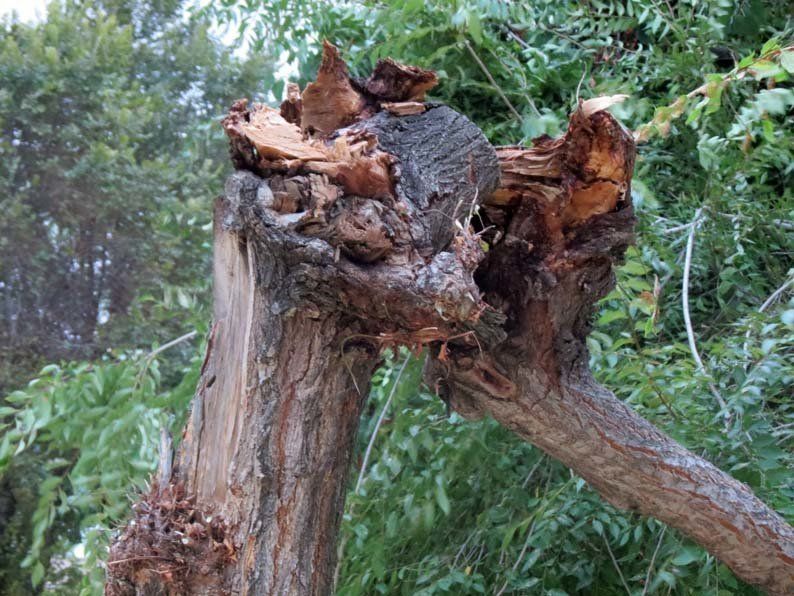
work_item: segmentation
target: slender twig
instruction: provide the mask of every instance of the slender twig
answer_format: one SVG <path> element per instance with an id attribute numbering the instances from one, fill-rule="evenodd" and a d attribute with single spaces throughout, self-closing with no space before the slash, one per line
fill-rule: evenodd
<path id="1" fill-rule="evenodd" d="M 464 43 L 468 51 L 485 75 L 488 80 L 495 89 L 508 108 L 518 120 L 522 119 L 521 114 L 516 109 L 507 97 L 501 88 L 497 83 L 486 66 L 482 61 L 473 48 L 468 40 L 464 40 Z"/>
<path id="2" fill-rule="evenodd" d="M 147 356 L 148 360 L 153 358 L 162 352 L 167 350 L 185 341 L 192 339 L 197 336 L 197 331 L 194 330 L 179 337 L 160 346 L 154 350 L 150 352 Z"/>
<path id="3" fill-rule="evenodd" d="M 393 383 L 387 400 L 383 407 L 377 420 L 364 455 L 359 474 L 354 490 L 354 494 L 358 494 L 363 481 L 374 444 L 385 415 L 389 408 L 393 398 L 399 385 L 402 374 L 411 358 L 410 352 L 404 360 Z"/>
<path id="4" fill-rule="evenodd" d="M 572 37 L 558 30 L 551 28 L 545 26 L 545 25 L 538 23 L 538 27 L 542 30 L 553 35 L 555 35 L 567 41 L 583 50 L 587 51 L 588 49 L 586 46 Z"/>
<path id="5" fill-rule="evenodd" d="M 512 572 L 515 572 L 523 559 L 528 549 L 531 538 L 532 538 L 535 527 L 535 523 L 534 519 L 529 529 L 529 530 L 523 546 L 512 568 Z M 504 582 L 501 588 L 496 594 L 496 596 L 501 596 L 507 588 L 510 580 Z"/>
<path id="6" fill-rule="evenodd" d="M 545 458 L 541 456 L 532 468 L 526 477 L 522 484 L 522 489 L 526 489 L 527 486 L 540 464 L 544 462 Z"/>
<path id="7" fill-rule="evenodd" d="M 401 377 L 407 365 L 411 358 L 411 353 L 409 352 L 402 364 L 393 383 L 386 402 L 383 407 L 379 415 L 367 446 L 354 490 L 355 496 L 359 493 L 377 435 L 399 385 Z M 340 542 L 337 551 L 337 561 L 334 573 L 334 586 L 338 585 L 338 581 L 345 550 L 348 539 L 346 534 Z"/>
<path id="8" fill-rule="evenodd" d="M 646 576 L 645 583 L 642 594 L 642 596 L 646 596 L 650 583 L 651 574 L 654 566 L 655 560 L 660 549 L 665 532 L 666 532 L 667 526 L 663 526 L 659 536 L 659 538 L 651 559 Z"/>
<path id="9" fill-rule="evenodd" d="M 702 360 L 697 348 L 694 331 L 692 325 L 689 307 L 689 285 L 690 273 L 695 234 L 699 221 L 702 212 L 702 208 L 698 208 L 693 219 L 693 224 L 690 229 L 687 241 L 682 288 L 682 305 L 685 325 L 690 349 L 692 356 L 696 363 L 699 372 L 708 378 L 711 378 Z M 727 409 L 727 404 L 717 389 L 713 382 L 709 379 L 709 387 L 725 416 L 726 427 L 730 422 L 730 414 Z"/>
<path id="10" fill-rule="evenodd" d="M 681 39 L 683 39 L 684 34 L 682 30 L 676 25 L 674 21 L 669 19 L 665 16 L 664 12 L 655 0 L 651 0 L 651 2 L 654 6 L 658 14 L 665 22 L 672 31 Z M 675 18 L 671 7 L 670 9 L 671 15 L 670 15 L 673 20 Z M 669 8 L 669 3 L 665 0 Z"/>
<path id="11" fill-rule="evenodd" d="M 541 114 L 538 109 L 536 105 L 532 99 L 527 93 L 523 93 L 523 95 L 528 104 L 537 117 L 541 118 Z M 497 53 L 490 49 L 489 48 L 489 52 L 507 71 L 511 70 L 510 66 L 505 63 L 502 59 Z M 526 77 L 524 77 L 522 73 L 519 73 L 524 84 L 525 89 L 527 85 Z M 515 60 L 515 56 L 511 53 L 510 54 Z"/>
<path id="12" fill-rule="evenodd" d="M 480 530 L 475 530 L 469 534 L 465 541 L 461 546 L 458 551 L 452 564 L 452 568 L 456 568 L 461 557 L 464 554 L 469 543 L 472 539 L 478 537 L 481 532 Z M 463 562 L 468 562 L 469 557 L 471 556 L 478 547 L 476 543 L 467 556 L 466 557 Z"/>
<path id="13" fill-rule="evenodd" d="M 550 33 L 568 41 L 584 50 L 589 49 L 581 43 L 569 36 L 554 29 L 549 28 L 539 23 L 536 25 L 542 30 L 548 33 Z M 526 41 L 518 35 L 509 27 L 505 27 L 505 29 L 510 37 L 511 37 L 526 49 L 532 49 L 532 46 Z"/>
<path id="14" fill-rule="evenodd" d="M 768 308 L 794 283 L 794 277 L 791 277 L 773 292 L 761 305 L 758 310 L 759 313 L 763 313 Z M 749 348 L 749 343 L 752 330 L 750 327 L 745 334 L 745 340 L 743 346 L 744 353 L 747 353 Z M 749 360 L 744 368 L 747 369 L 749 366 Z"/>
<path id="15" fill-rule="evenodd" d="M 779 219 L 775 219 L 771 220 L 766 220 L 757 223 L 767 224 L 790 231 L 794 230 L 794 221 Z M 741 214 L 718 212 L 718 215 L 730 219 L 736 219 L 740 221 L 753 221 L 753 218 Z"/>
<path id="16" fill-rule="evenodd" d="M 532 46 L 528 43 L 522 38 L 518 35 L 509 27 L 505 26 L 504 29 L 510 37 L 511 37 L 523 47 L 526 49 L 532 49 Z"/>
<path id="17" fill-rule="evenodd" d="M 605 533 L 601 533 L 602 537 L 607 547 L 608 552 L 614 566 L 628 595 L 631 596 L 631 591 L 628 586 L 616 559 L 613 553 L 608 540 Z"/>
<path id="18" fill-rule="evenodd" d="M 701 222 L 698 220 L 694 220 L 694 221 L 669 228 L 662 231 L 664 235 L 676 233 L 685 230 L 689 230 L 695 225 L 699 224 Z"/>
<path id="19" fill-rule="evenodd" d="M 771 294 L 764 302 L 759 309 L 759 312 L 762 313 L 774 303 L 794 282 L 794 276 L 788 280 Z"/>
<path id="20" fill-rule="evenodd" d="M 143 361 L 143 365 L 137 375 L 134 390 L 137 390 L 144 376 L 157 355 L 185 341 L 192 339 L 197 335 L 197 331 L 194 330 L 164 344 L 147 354 Z"/>
<path id="21" fill-rule="evenodd" d="M 107 565 L 117 565 L 133 561 L 144 560 L 166 560 L 173 561 L 173 557 L 159 556 L 154 555 L 146 556 L 140 555 L 142 556 L 138 556 L 110 561 L 107 562 Z"/>
<path id="22" fill-rule="evenodd" d="M 575 96 L 575 108 L 573 109 L 578 109 L 580 100 L 580 95 L 581 87 L 587 74 L 587 70 L 586 65 L 582 72 L 582 74 L 577 85 Z"/>

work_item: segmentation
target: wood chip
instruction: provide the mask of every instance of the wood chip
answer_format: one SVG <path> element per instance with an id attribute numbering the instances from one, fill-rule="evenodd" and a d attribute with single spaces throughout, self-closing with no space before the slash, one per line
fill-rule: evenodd
<path id="1" fill-rule="evenodd" d="M 398 116 L 402 116 L 423 113 L 426 109 L 425 103 L 409 101 L 407 102 L 385 102 L 381 103 L 381 107 L 390 113 Z"/>

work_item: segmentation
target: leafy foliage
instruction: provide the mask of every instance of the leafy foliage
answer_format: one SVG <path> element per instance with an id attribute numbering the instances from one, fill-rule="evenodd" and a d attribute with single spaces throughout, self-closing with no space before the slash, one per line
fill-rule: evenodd
<path id="1" fill-rule="evenodd" d="M 266 50 L 294 68 L 302 84 L 314 76 L 323 37 L 337 44 L 359 74 L 385 56 L 437 70 L 442 81 L 435 96 L 472 117 L 495 143 L 528 142 L 540 134 L 558 134 L 577 98 L 628 92 L 630 99 L 613 110 L 646 143 L 640 146 L 633 187 L 639 239 L 618 274 L 618 286 L 601 304 L 589 342 L 592 366 L 603 383 L 672 436 L 748 484 L 767 503 L 794 520 L 792 366 L 794 319 L 792 243 L 794 173 L 792 16 L 784 3 L 756 0 L 606 0 L 509 3 L 498 0 L 406 0 L 311 2 L 300 0 L 209 3 L 203 13 L 237 27 L 254 52 Z M 375 435 L 359 488 L 352 481 L 343 528 L 344 555 L 338 588 L 340 594 L 710 594 L 755 594 L 709 555 L 660 523 L 615 510 L 570 472 L 488 420 L 473 425 L 445 412 L 444 405 L 419 383 L 421 363 L 413 360 L 400 376 L 401 359 L 393 359 L 378 373 L 359 439 L 361 453 Z M 140 484 L 154 465 L 157 430 L 166 423 L 177 429 L 196 367 L 172 390 L 178 374 L 162 385 L 140 354 L 127 361 L 47 368 L 43 378 L 16 395 L 6 415 L 6 466 L 25 465 L 26 457 L 37 455 L 39 481 L 20 487 L 40 499 L 19 528 L 37 537 L 37 523 L 59 538 L 29 560 L 35 576 L 56 577 L 48 556 L 84 542 L 88 553 L 101 553 L 101 535 L 126 507 L 125 488 Z M 156 327 L 175 311 L 154 297 L 162 276 L 130 283 L 141 292 L 134 320 L 155 323 L 118 331 L 131 345 L 163 338 Z M 159 262 L 206 258 L 207 247 L 191 244 L 196 230 L 183 222 L 206 222 L 206 204 L 187 203 L 170 222 L 171 245 Z M 116 426 L 119 439 L 99 452 L 97 440 L 65 435 L 65 428 L 82 428 L 87 396 L 101 401 L 103 428 Z M 682 294 L 687 242 L 692 234 L 688 308 L 703 370 L 694 362 L 683 316 Z M 219 182 L 217 171 L 185 166 L 195 177 L 178 189 Z M 180 284 L 196 284 L 203 273 L 187 268 L 168 294 L 188 305 Z M 261 78 L 268 101 L 280 100 L 285 80 L 268 73 Z M 136 35 L 148 26 L 143 4 L 123 13 Z M 135 390 L 142 430 L 127 425 L 132 406 L 115 394 Z M 174 207 L 170 202 L 153 202 L 142 231 Z M 47 49 L 27 58 L 46 83 Z M 152 161 L 175 159 L 177 154 L 160 143 L 147 154 Z M 115 382 L 100 398 L 93 386 L 96 373 Z M 186 164 L 196 164 L 197 148 L 187 144 L 179 154 Z M 127 183 L 141 184 L 149 170 L 128 170 Z M 191 130 L 189 137 L 207 139 L 202 151 L 221 153 L 222 147 Z M 147 112 L 153 118 L 175 107 L 165 100 Z M 208 76 L 185 71 L 185 80 L 209 84 Z M 58 457 L 70 462 L 48 471 L 45 459 Z M 65 404 L 62 417 L 46 414 L 57 403 Z M 116 470 L 122 475 L 103 486 L 102 477 Z M 62 476 L 51 488 L 40 489 L 56 472 Z M 722 412 L 709 385 L 726 401 Z M 133 123 L 107 122 L 125 132 Z M 141 186 L 141 197 L 152 198 L 152 187 Z M 387 401 L 390 406 L 381 425 L 377 422 Z"/>
<path id="2" fill-rule="evenodd" d="M 191 295 L 206 289 L 209 202 L 227 166 L 219 127 L 209 123 L 268 66 L 261 57 L 242 66 L 210 37 L 208 21 L 181 17 L 181 2 L 163 3 L 158 10 L 141 10 L 147 3 L 120 2 L 107 7 L 100 3 L 51 3 L 46 24 L 32 26 L 6 21 L 0 29 L 0 205 L 6 215 L 0 225 L 0 294 L 5 313 L 0 326 L 3 361 L 12 368 L 0 373 L 0 388 L 11 386 L 13 376 L 25 378 L 43 361 L 97 357 L 106 346 L 135 346 L 180 335 L 188 321 L 156 308 L 164 287 L 187 304 Z M 153 32 L 143 19 L 158 23 Z"/>
<path id="3" fill-rule="evenodd" d="M 185 416 L 173 416 L 173 412 L 185 413 L 198 378 L 198 362 L 189 368 L 181 383 L 167 391 L 162 391 L 158 360 L 144 355 L 116 362 L 91 364 L 83 363 L 63 368 L 49 364 L 27 388 L 10 394 L 1 413 L 14 415 L 14 424 L 6 429 L 0 448 L 0 473 L 7 470 L 10 463 L 31 450 L 43 464 L 36 505 L 32 513 L 32 542 L 21 567 L 30 569 L 33 586 L 38 586 L 46 575 L 42 555 L 47 537 L 58 520 L 77 519 L 79 532 L 63 538 L 68 572 L 77 564 L 84 572 L 83 586 L 102 586 L 104 571 L 96 560 L 104 558 L 108 540 L 108 528 L 125 517 L 129 509 L 128 497 L 156 469 L 160 432 L 178 434 Z M 80 543 L 84 555 L 78 558 L 68 551 L 74 544 Z M 56 575 L 48 578 L 51 586 L 56 586 L 64 580 Z"/>

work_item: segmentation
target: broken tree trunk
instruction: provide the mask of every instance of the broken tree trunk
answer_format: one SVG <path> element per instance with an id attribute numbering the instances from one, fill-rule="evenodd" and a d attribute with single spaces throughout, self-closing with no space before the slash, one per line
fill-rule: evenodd
<path id="1" fill-rule="evenodd" d="M 738 576 L 775 594 L 794 593 L 794 530 L 738 482 L 672 441 L 593 381 L 588 368 L 585 341 L 594 304 L 614 285 L 612 268 L 631 241 L 634 221 L 629 194 L 634 152 L 632 139 L 606 111 L 610 97 L 582 103 L 572 116 L 567 133 L 559 139 L 539 139 L 532 148 L 492 148 L 474 124 L 447 107 L 424 102 L 424 93 L 437 82 L 432 73 L 386 60 L 365 80 L 353 80 L 334 47 L 326 45 L 319 77 L 301 93 L 293 85 L 280 111 L 239 101 L 224 121 L 237 168 L 215 210 L 215 320 L 191 417 L 170 482 L 156 486 L 135 508 L 135 518 L 110 549 L 108 594 L 329 594 L 332 590 L 335 549 L 353 440 L 370 378 L 384 346 L 428 347 L 425 380 L 456 410 L 469 419 L 488 415 L 572 468 L 614 505 L 654 516 L 687 534 L 731 567 Z"/>

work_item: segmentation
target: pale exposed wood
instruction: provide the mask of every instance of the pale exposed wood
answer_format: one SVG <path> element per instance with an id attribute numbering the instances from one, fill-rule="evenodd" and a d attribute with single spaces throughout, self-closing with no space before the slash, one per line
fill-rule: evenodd
<path id="1" fill-rule="evenodd" d="M 223 123 L 225 130 L 239 147 L 252 147 L 256 151 L 241 149 L 240 155 L 247 154 L 247 165 L 255 171 L 268 172 L 308 172 L 326 175 L 340 185 L 348 194 L 365 197 L 384 198 L 393 196 L 394 191 L 391 170 L 393 157 L 379 149 L 373 136 L 354 131 L 342 132 L 334 140 L 322 141 L 305 138 L 298 127 L 286 121 L 279 112 L 266 106 L 255 105 L 248 109 L 246 102 L 238 103 Z"/>
<path id="2" fill-rule="evenodd" d="M 625 94 L 615 94 L 617 95 L 605 96 L 601 96 L 582 101 L 581 108 L 583 114 L 588 117 L 595 113 L 605 110 L 618 103 L 625 101 L 629 96 Z"/>
<path id="3" fill-rule="evenodd" d="M 384 102 L 380 104 L 382 108 L 392 114 L 400 116 L 422 113 L 426 110 L 425 104 L 423 103 L 412 101 L 406 102 Z"/>
<path id="4" fill-rule="evenodd" d="M 315 145 L 304 140 L 300 128 L 286 121 L 277 110 L 266 106 L 257 106 L 250 114 L 250 121 L 241 125 L 242 132 L 255 147 L 260 156 L 269 160 L 292 159 L 298 159 L 303 161 L 314 160 L 327 160 L 327 153 L 321 145 Z"/>

